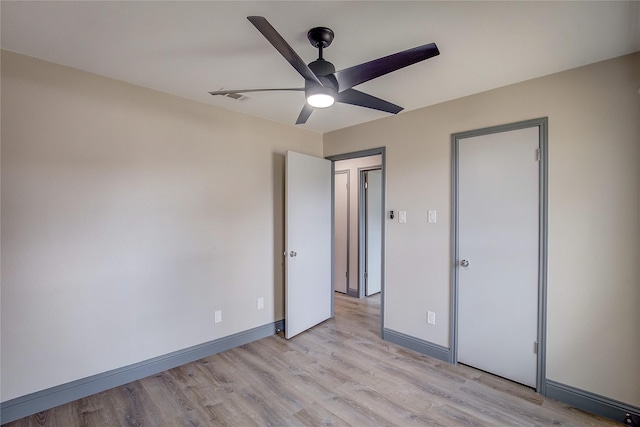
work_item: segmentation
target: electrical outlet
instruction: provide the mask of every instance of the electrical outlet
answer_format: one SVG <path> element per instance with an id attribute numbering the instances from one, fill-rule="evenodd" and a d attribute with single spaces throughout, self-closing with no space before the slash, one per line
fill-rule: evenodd
<path id="1" fill-rule="evenodd" d="M 261 297 L 257 299 L 257 309 L 260 310 L 264 309 L 264 298 Z"/>
<path id="2" fill-rule="evenodd" d="M 222 313 L 220 310 L 216 310 L 214 314 L 214 323 L 220 323 L 222 320 Z"/>
<path id="3" fill-rule="evenodd" d="M 428 311 L 427 314 L 427 323 L 433 325 L 435 325 L 436 322 L 435 317 L 435 312 Z"/>

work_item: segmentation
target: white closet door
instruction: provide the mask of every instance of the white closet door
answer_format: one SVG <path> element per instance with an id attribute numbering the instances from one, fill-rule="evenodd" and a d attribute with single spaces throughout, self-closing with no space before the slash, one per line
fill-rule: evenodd
<path id="1" fill-rule="evenodd" d="M 458 361 L 532 387 L 536 386 L 537 356 L 535 352 L 538 318 L 539 196 L 539 165 L 536 154 L 539 144 L 539 127 L 523 129 L 460 139 L 458 149 L 458 231 Z"/>

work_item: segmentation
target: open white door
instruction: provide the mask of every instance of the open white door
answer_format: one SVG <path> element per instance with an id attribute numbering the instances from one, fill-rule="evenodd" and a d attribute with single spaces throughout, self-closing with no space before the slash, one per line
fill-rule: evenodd
<path id="1" fill-rule="evenodd" d="M 349 177 L 350 179 L 349 170 L 339 171 L 334 174 L 334 277 L 334 290 L 346 294 L 348 289 L 349 249 Z"/>
<path id="2" fill-rule="evenodd" d="M 285 259 L 285 337 L 288 339 L 318 324 L 331 317 L 332 293 L 331 244 L 332 223 L 331 161 L 290 151 L 286 152 L 285 226 Z"/>
<path id="3" fill-rule="evenodd" d="M 382 240 L 382 173 L 381 169 L 366 171 L 366 187 L 365 192 L 366 208 L 365 217 L 366 263 L 365 267 L 366 275 L 365 281 L 366 285 L 365 290 L 365 295 L 368 296 L 381 292 L 381 284 Z"/>

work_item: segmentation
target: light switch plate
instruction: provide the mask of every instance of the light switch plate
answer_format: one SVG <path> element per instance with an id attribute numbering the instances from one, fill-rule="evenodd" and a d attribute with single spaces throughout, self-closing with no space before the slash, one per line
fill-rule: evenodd
<path id="1" fill-rule="evenodd" d="M 435 312 L 428 311 L 427 314 L 427 323 L 433 325 L 435 325 Z"/>
<path id="2" fill-rule="evenodd" d="M 428 213 L 428 223 L 436 223 L 436 211 L 434 210 L 429 210 Z"/>
<path id="3" fill-rule="evenodd" d="M 399 211 L 399 223 L 405 223 L 407 222 L 406 217 L 406 211 Z"/>

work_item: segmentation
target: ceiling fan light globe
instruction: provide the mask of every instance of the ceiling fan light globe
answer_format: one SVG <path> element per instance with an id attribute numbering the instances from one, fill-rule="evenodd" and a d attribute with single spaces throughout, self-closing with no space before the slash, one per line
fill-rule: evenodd
<path id="1" fill-rule="evenodd" d="M 328 94 L 316 93 L 317 94 L 312 94 L 307 97 L 307 103 L 311 106 L 315 108 L 325 108 L 329 107 L 334 104 L 335 100 L 334 97 Z"/>

